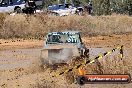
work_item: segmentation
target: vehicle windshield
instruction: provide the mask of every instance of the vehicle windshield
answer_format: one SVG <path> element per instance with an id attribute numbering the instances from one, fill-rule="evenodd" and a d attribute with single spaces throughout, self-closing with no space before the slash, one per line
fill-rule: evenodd
<path id="1" fill-rule="evenodd" d="M 47 40 L 46 43 L 48 44 L 61 43 L 79 43 L 80 41 L 79 34 L 61 34 L 57 35 L 53 34 L 51 34 L 47 36 Z"/>

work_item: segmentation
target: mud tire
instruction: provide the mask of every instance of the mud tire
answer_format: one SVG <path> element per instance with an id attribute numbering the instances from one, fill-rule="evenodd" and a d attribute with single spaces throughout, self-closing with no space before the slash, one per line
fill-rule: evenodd
<path id="1" fill-rule="evenodd" d="M 86 82 L 86 78 L 83 76 L 78 76 L 77 81 L 78 84 L 80 85 L 84 85 Z"/>

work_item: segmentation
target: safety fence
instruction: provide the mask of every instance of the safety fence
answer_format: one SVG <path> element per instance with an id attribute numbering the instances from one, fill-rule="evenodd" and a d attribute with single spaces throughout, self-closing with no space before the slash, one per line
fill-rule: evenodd
<path id="1" fill-rule="evenodd" d="M 99 60 L 103 58 L 105 56 L 112 54 L 114 51 L 119 50 L 120 50 L 120 54 L 119 54 L 122 61 L 123 55 L 123 45 L 119 46 L 118 46 L 110 51 L 108 51 L 104 53 L 100 54 L 92 60 L 90 61 L 91 60 L 85 61 L 82 63 L 73 67 L 73 68 L 68 69 L 56 75 L 60 75 L 67 74 L 67 73 L 79 68 L 82 66 L 93 63 L 97 60 Z"/>

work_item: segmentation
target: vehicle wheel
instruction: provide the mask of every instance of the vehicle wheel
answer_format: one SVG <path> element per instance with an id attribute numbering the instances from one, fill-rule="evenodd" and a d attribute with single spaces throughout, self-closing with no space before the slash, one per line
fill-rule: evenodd
<path id="1" fill-rule="evenodd" d="M 19 13 L 23 12 L 22 11 L 20 7 L 17 7 L 14 11 L 14 12 Z"/>
<path id="2" fill-rule="evenodd" d="M 79 76 L 77 79 L 77 83 L 80 85 L 84 85 L 86 82 L 86 78 L 83 76 Z"/>

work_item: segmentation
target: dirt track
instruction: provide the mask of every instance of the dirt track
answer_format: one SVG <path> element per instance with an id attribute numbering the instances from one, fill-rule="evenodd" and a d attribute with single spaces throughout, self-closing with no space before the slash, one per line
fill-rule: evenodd
<path id="1" fill-rule="evenodd" d="M 60 88 L 64 87 L 71 88 L 80 88 L 80 87 L 79 85 L 75 84 L 67 84 L 66 81 L 63 76 L 55 76 L 56 73 L 48 69 L 46 71 L 42 70 L 39 66 L 39 61 L 40 51 L 43 45 L 43 41 L 37 40 L 24 40 L 15 42 L 11 42 L 11 40 L 0 40 L 0 42 L 3 44 L 0 44 L 0 85 L 1 88 Z M 129 47 L 128 56 L 126 59 L 131 59 L 132 55 L 132 49 L 131 51 L 132 45 L 132 34 L 130 35 L 118 35 L 106 36 L 88 37 L 84 37 L 83 40 L 87 47 L 100 47 L 104 48 L 109 47 L 114 48 L 117 44 L 124 45 L 124 49 Z M 82 86 L 81 87 L 82 88 L 100 88 L 104 87 L 111 88 L 131 88 L 132 84 L 131 83 L 129 84 L 89 84 Z M 132 71 L 128 71 L 131 72 L 132 75 Z"/>

